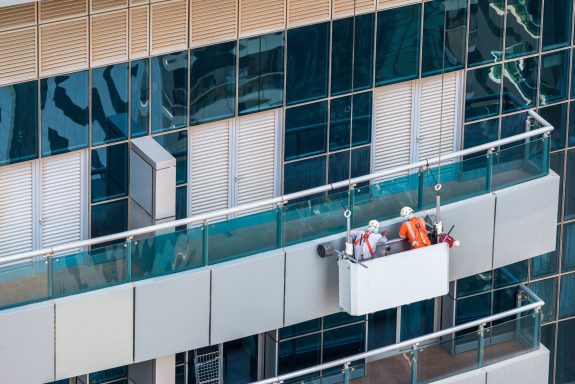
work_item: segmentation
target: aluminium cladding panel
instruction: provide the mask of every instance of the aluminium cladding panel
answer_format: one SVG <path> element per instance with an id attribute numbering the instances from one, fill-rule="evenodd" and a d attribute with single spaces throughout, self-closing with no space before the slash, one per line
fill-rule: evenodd
<path id="1" fill-rule="evenodd" d="M 54 381 L 54 303 L 50 301 L 40 303 L 34 304 L 12 309 L 5 310 L 0 313 L 0 383 L 36 384 Z"/>
<path id="2" fill-rule="evenodd" d="M 209 345 L 210 297 L 210 270 L 204 269 L 183 272 L 167 276 L 143 280 L 135 283 L 135 363 L 188 350 L 192 350 Z"/>
<path id="3" fill-rule="evenodd" d="M 493 265 L 494 269 L 553 251 L 556 245 L 556 225 L 558 201 L 559 176 L 552 172 L 547 176 L 494 192 L 496 199 L 495 229 L 493 259 Z"/>
<path id="4" fill-rule="evenodd" d="M 511 383 L 532 384 L 544 384 L 548 383 L 549 358 L 549 352 L 542 344 L 540 349 L 526 354 L 515 357 L 511 359 L 504 360 L 498 363 L 484 367 L 483 369 L 487 374 L 486 384 L 507 384 Z"/>
<path id="5" fill-rule="evenodd" d="M 338 274 L 337 257 L 320 258 L 317 252 L 317 246 L 324 243 L 331 243 L 337 249 L 343 249 L 345 237 L 340 234 L 330 237 L 298 244 L 284 248 L 286 256 L 285 313 L 285 325 L 287 326 L 314 319 L 332 314 L 340 311 L 338 300 Z"/>
<path id="6" fill-rule="evenodd" d="M 110 368 L 133 363 L 133 327 L 134 305 L 133 299 L 134 293 L 132 283 L 119 286 L 104 289 L 54 300 L 55 304 L 56 332 L 56 380 L 62 379 Z"/>
<path id="7" fill-rule="evenodd" d="M 432 384 L 486 384 L 486 372 L 482 369 L 476 369 L 471 371 L 460 374 L 442 379 L 438 381 L 433 381 Z"/>
<path id="8" fill-rule="evenodd" d="M 285 255 L 283 250 L 275 250 L 211 266 L 211 335 L 210 340 L 211 344 L 221 343 L 283 327 L 284 279 Z"/>

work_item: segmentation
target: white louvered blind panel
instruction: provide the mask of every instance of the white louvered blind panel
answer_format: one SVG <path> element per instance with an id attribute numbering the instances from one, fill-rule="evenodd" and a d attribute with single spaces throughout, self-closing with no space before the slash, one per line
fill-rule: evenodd
<path id="1" fill-rule="evenodd" d="M 413 4 L 421 3 L 423 1 L 419 0 L 378 0 L 378 9 L 386 9 L 400 7 L 408 5 Z"/>
<path id="2" fill-rule="evenodd" d="M 33 162 L 28 162 L 13 166 L 9 166 L 0 168 L 0 258 L 32 250 L 33 244 Z"/>
<path id="3" fill-rule="evenodd" d="M 82 151 L 76 151 L 70 154 L 50 157 L 42 160 L 41 180 L 42 200 L 41 232 L 42 240 L 42 247 L 49 247 L 60 244 L 81 240 L 82 234 Z"/>
<path id="4" fill-rule="evenodd" d="M 21 29 L 0 33 L 0 85 L 26 80 L 31 80 L 37 77 L 37 27 L 31 27 L 29 28 Z"/>
<path id="5" fill-rule="evenodd" d="M 229 194 L 229 121 L 223 121 L 214 123 L 196 126 L 189 128 L 191 179 L 191 214 L 195 215 L 212 211 L 228 208 Z"/>
<path id="6" fill-rule="evenodd" d="M 236 204 L 241 205 L 274 197 L 274 167 L 276 114 L 274 110 L 238 118 L 238 124 L 237 175 L 237 195 Z M 272 207 L 264 207 L 258 210 L 265 210 Z"/>
<path id="7" fill-rule="evenodd" d="M 442 75 L 421 79 L 419 108 L 418 141 L 418 159 L 421 160 L 438 156 L 441 141 L 441 154 L 451 153 L 454 149 L 456 115 L 456 104 L 457 74 L 454 72 L 443 75 L 443 98 L 442 95 Z"/>
<path id="8" fill-rule="evenodd" d="M 159 54 L 171 52 L 187 48 L 187 26 L 188 22 L 187 13 L 187 0 L 173 0 L 151 5 L 151 54 Z"/>
<path id="9" fill-rule="evenodd" d="M 91 12 L 94 13 L 103 12 L 120 9 L 128 7 L 128 0 L 91 0 Z"/>
<path id="10" fill-rule="evenodd" d="M 413 86 L 413 82 L 407 82 L 388 86 L 377 89 L 376 98 L 376 126 L 374 154 L 374 171 L 386 169 L 410 163 L 411 141 Z"/>
<path id="11" fill-rule="evenodd" d="M 323 21 L 328 21 L 331 17 L 331 0 L 288 0 L 288 27 L 292 27 L 310 24 Z"/>
<path id="12" fill-rule="evenodd" d="M 371 12 L 375 11 L 375 0 L 334 0 L 332 5 L 333 9 L 333 18 L 342 18 L 352 16 L 355 14 L 359 14 Z"/>
<path id="13" fill-rule="evenodd" d="M 37 22 L 36 3 L 31 3 L 20 5 L 0 8 L 0 31 L 2 31 L 30 26 L 34 26 Z"/>
<path id="14" fill-rule="evenodd" d="M 88 0 L 43 0 L 38 3 L 40 23 L 50 22 L 84 16 L 88 15 Z"/>
<path id="15" fill-rule="evenodd" d="M 81 18 L 63 22 L 44 25 L 40 25 L 40 76 L 48 76 L 63 73 L 71 72 L 75 70 L 86 69 L 88 66 L 88 22 L 87 18 Z"/>
<path id="16" fill-rule="evenodd" d="M 252 36 L 265 33 L 285 29 L 285 16 L 286 0 L 240 0 L 240 37 Z"/>
<path id="17" fill-rule="evenodd" d="M 196 47 L 221 42 L 237 39 L 237 4 L 238 0 L 223 0 L 216 2 L 212 0 L 190 0 L 190 43 L 192 47 Z"/>
<path id="18" fill-rule="evenodd" d="M 91 23 L 91 60 L 92 66 L 96 66 L 120 62 L 128 60 L 128 9 L 96 15 L 90 17 Z"/>
<path id="19" fill-rule="evenodd" d="M 132 59 L 145 57 L 149 55 L 149 6 L 139 7 L 130 9 L 130 57 Z"/>

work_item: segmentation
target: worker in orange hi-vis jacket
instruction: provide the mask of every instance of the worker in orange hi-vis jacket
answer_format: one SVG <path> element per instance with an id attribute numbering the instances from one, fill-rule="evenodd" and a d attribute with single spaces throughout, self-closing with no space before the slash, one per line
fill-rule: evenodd
<path id="1" fill-rule="evenodd" d="M 399 235 L 402 239 L 408 239 L 413 249 L 417 249 L 431 245 L 428 235 L 426 225 L 423 219 L 414 216 L 412 207 L 403 207 L 400 212 L 400 215 L 404 220 L 400 228 Z"/>

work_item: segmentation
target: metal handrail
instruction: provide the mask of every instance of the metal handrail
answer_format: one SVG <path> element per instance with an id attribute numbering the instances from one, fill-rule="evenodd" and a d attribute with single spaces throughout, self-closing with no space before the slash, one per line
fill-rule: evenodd
<path id="1" fill-rule="evenodd" d="M 5 257 L 0 257 L 0 265 L 12 263 L 37 257 L 50 257 L 54 254 L 126 238 L 131 238 L 195 223 L 205 223 L 211 219 L 268 206 L 283 205 L 290 201 L 341 188 L 353 186 L 360 183 L 416 169 L 423 168 L 453 159 L 470 155 L 540 135 L 549 134 L 554 128 L 545 120 L 530 109 L 528 112 L 531 117 L 544 127 L 513 136 L 437 157 L 376 172 L 366 175 L 297 192 L 234 207 L 164 223 L 90 239 L 73 242 Z"/>
<path id="2" fill-rule="evenodd" d="M 422 336 L 384 347 L 318 365 L 275 377 L 255 382 L 252 384 L 275 384 L 284 382 L 288 380 L 327 369 L 348 364 L 358 360 L 374 357 L 382 354 L 399 350 L 404 350 L 409 347 L 413 347 L 429 341 L 467 329 L 483 325 L 498 320 L 532 310 L 540 310 L 545 304 L 545 302 L 524 285 L 520 285 L 520 289 L 524 291 L 534 302 L 530 304 L 463 324 Z"/>

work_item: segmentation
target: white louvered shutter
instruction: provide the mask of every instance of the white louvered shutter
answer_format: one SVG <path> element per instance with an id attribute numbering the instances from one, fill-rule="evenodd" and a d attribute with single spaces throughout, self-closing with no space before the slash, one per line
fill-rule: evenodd
<path id="1" fill-rule="evenodd" d="M 378 171 L 410 163 L 411 143 L 412 112 L 413 92 L 413 82 L 405 82 L 403 83 L 387 86 L 377 89 L 375 106 L 376 121 L 374 147 L 374 171 Z"/>
<path id="2" fill-rule="evenodd" d="M 190 127 L 189 132 L 191 179 L 191 214 L 195 215 L 228 208 L 229 198 L 229 132 L 230 120 Z"/>
<path id="3" fill-rule="evenodd" d="M 10 166 L 0 167 L 0 258 L 32 250 L 33 246 L 33 162 L 29 162 Z"/>
<path id="4" fill-rule="evenodd" d="M 41 177 L 42 205 L 41 210 L 41 244 L 42 248 L 82 240 L 83 231 L 82 220 L 82 170 L 83 166 L 82 151 L 76 151 L 69 154 L 50 157 L 42 160 Z"/>
<path id="5" fill-rule="evenodd" d="M 421 80 L 420 90 L 419 111 L 419 123 L 417 128 L 418 160 L 428 159 L 439 155 L 439 147 L 441 141 L 441 154 L 451 153 L 454 149 L 454 145 L 456 121 L 456 114 L 457 102 L 456 98 L 457 84 L 457 73 L 453 72 L 443 76 L 443 88 L 441 75 L 428 78 Z"/>
<path id="6" fill-rule="evenodd" d="M 250 203 L 274 197 L 274 182 L 275 178 L 274 169 L 276 114 L 275 110 L 262 113 L 250 115 L 239 118 L 238 126 L 237 169 L 237 205 Z M 264 207 L 259 210 L 264 210 L 271 207 Z"/>

